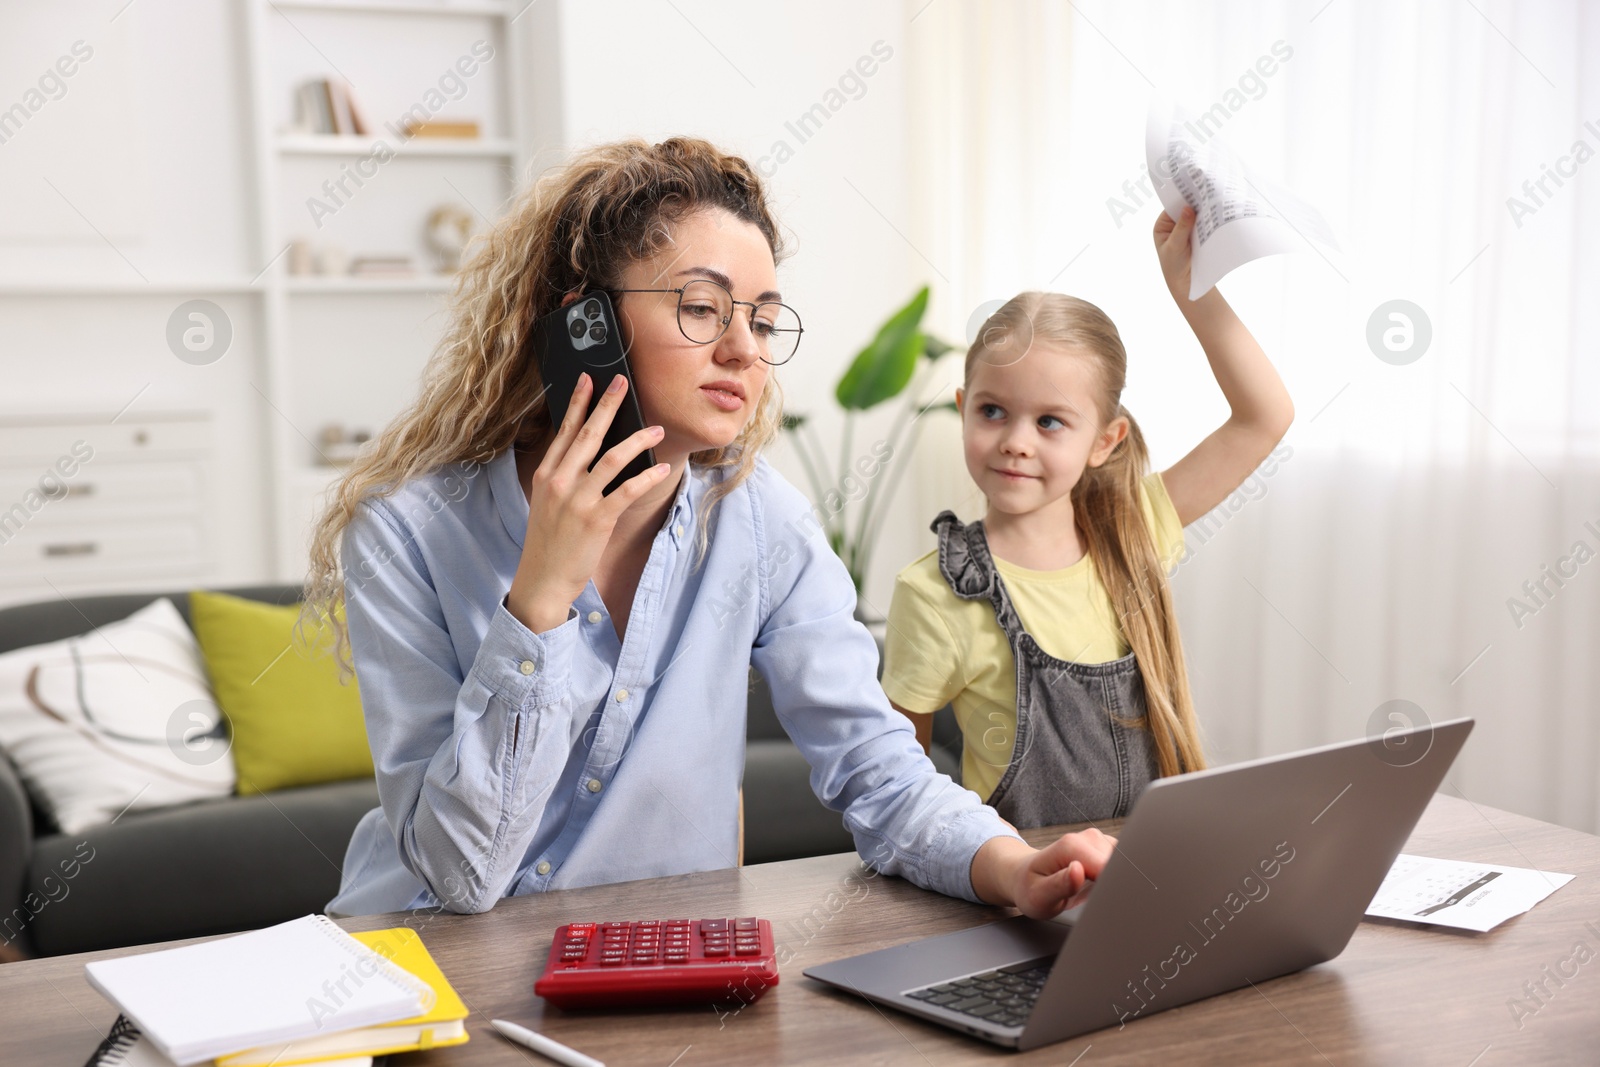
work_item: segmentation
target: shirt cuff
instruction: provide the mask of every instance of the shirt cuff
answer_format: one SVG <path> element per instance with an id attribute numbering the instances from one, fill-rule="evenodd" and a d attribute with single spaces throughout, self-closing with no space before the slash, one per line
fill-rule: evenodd
<path id="1" fill-rule="evenodd" d="M 1021 836 L 1009 827 L 992 808 L 984 805 L 952 821 L 935 847 L 937 860 L 930 872 L 941 883 L 933 887 L 946 895 L 978 903 L 994 903 L 981 900 L 974 889 L 971 877 L 972 867 L 977 851 L 988 841 L 996 837 L 1011 837 L 1021 841 Z"/>
<path id="2" fill-rule="evenodd" d="M 536 707 L 557 702 L 569 694 L 569 668 L 577 638 L 579 613 L 570 606 L 567 619 L 555 628 L 539 634 L 533 633 L 509 611 L 502 600 L 497 607 L 474 663 L 473 672 L 481 683 L 499 694 L 514 708 Z"/>

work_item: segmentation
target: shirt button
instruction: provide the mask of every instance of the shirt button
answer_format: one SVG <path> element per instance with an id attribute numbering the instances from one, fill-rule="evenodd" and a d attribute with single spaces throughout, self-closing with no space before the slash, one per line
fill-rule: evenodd
<path id="1" fill-rule="evenodd" d="M 674 532 L 678 536 L 682 537 L 683 529 L 681 523 L 679 524 L 675 524 L 673 528 Z"/>
<path id="2" fill-rule="evenodd" d="M 628 695 L 628 691 L 625 689 L 619 689 L 615 695 L 615 699 L 619 702 L 626 702 Z"/>
<path id="3" fill-rule="evenodd" d="M 536 872 L 540 875 L 547 875 L 551 869 L 551 864 L 547 861 L 542 861 L 536 865 Z"/>
<path id="4" fill-rule="evenodd" d="M 529 660 L 523 660 L 520 664 L 520 670 L 523 675 L 530 675 L 535 671 L 536 667 L 533 661 Z"/>
<path id="5" fill-rule="evenodd" d="M 587 620 L 591 623 L 597 623 L 601 621 L 602 617 L 601 613 L 597 611 L 592 611 L 587 615 Z"/>
<path id="6" fill-rule="evenodd" d="M 591 778 L 587 783 L 587 789 L 592 793 L 598 793 L 602 788 L 602 782 L 596 778 Z"/>

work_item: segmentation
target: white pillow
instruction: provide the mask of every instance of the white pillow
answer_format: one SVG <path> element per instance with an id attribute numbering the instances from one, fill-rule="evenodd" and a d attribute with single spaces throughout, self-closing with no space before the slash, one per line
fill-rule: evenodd
<path id="1" fill-rule="evenodd" d="M 66 640 L 19 649 L 0 655 L 0 743 L 40 807 L 50 812 L 63 833 L 74 833 L 117 818 L 124 811 L 145 810 L 198 799 L 225 796 L 234 792 L 235 772 L 221 715 L 211 694 L 201 654 L 193 634 L 171 601 L 162 597 L 126 619 Z"/>

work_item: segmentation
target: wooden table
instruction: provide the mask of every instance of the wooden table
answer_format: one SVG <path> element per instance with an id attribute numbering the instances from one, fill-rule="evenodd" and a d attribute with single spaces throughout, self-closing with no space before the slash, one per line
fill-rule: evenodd
<path id="1" fill-rule="evenodd" d="M 801 976 L 802 967 L 1008 916 L 1009 910 L 971 905 L 873 874 L 848 854 L 508 899 L 478 917 L 420 912 L 343 920 L 351 931 L 412 924 L 471 1009 L 469 1044 L 392 1058 L 395 1067 L 464 1067 L 550 1063 L 501 1039 L 487 1024 L 492 1016 L 521 1022 L 613 1065 L 782 1064 L 952 1064 L 986 1060 L 1085 1065 L 1150 1063 L 1471 1064 L 1600 1063 L 1600 838 L 1440 794 L 1431 803 L 1405 851 L 1437 857 L 1535 867 L 1578 875 L 1535 909 L 1484 935 L 1366 920 L 1339 958 L 1297 973 L 1018 1056 L 823 986 Z M 546 1007 L 531 991 L 557 924 L 590 919 L 758 915 L 772 920 L 782 963 L 782 983 L 743 1010 L 679 1009 L 576 1015 Z M 83 963 L 142 950 L 124 949 L 0 965 L 0 1063 L 10 1067 L 79 1067 L 117 1014 L 84 980 Z M 1036 845 L 1071 826 L 1028 833 Z M 1524 983 L 1542 983 L 1545 991 L 1532 1000 Z"/>

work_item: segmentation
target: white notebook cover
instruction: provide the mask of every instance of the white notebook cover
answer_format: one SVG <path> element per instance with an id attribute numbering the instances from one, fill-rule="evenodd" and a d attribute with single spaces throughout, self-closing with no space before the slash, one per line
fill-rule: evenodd
<path id="1" fill-rule="evenodd" d="M 427 985 L 357 941 L 324 916 L 312 915 L 263 929 L 210 942 L 86 964 L 87 980 L 136 1024 L 146 1039 L 180 1067 L 257 1046 L 396 1021 L 431 1010 L 434 994 Z"/>

